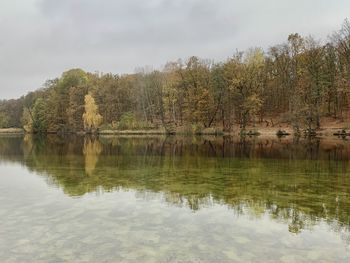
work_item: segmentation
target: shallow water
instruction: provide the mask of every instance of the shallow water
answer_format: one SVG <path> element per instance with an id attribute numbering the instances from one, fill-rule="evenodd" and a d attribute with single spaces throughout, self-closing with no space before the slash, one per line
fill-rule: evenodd
<path id="1" fill-rule="evenodd" d="M 270 140 L 202 137 L 134 137 L 88 138 L 78 137 L 64 138 L 54 137 L 40 138 L 28 137 L 0 137 L 0 262 L 350 262 L 350 145 L 347 141 L 335 140 L 330 142 L 317 140 L 307 141 Z"/>

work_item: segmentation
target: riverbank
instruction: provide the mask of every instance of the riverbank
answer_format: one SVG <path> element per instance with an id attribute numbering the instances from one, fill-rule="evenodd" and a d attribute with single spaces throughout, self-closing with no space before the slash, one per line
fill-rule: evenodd
<path id="1" fill-rule="evenodd" d="M 246 136 L 250 136 L 252 137 L 257 136 L 261 138 L 269 138 L 278 137 L 278 132 L 285 137 L 294 137 L 294 132 L 291 126 L 286 124 L 282 125 L 280 124 L 273 126 L 260 125 L 252 126 L 248 126 L 246 129 Z M 349 122 L 328 122 L 323 125 L 320 129 L 316 130 L 316 137 L 340 137 L 342 136 L 337 136 L 334 134 L 340 133 L 344 131 L 348 134 L 350 131 L 350 127 Z M 237 126 L 230 132 L 224 132 L 219 128 L 208 128 L 198 132 L 189 131 L 182 128 L 177 129 L 174 134 L 179 135 L 190 135 L 207 136 L 205 135 L 214 136 L 238 136 L 242 135 L 239 127 Z M 150 135 L 154 136 L 163 135 L 169 135 L 165 129 L 159 128 L 160 129 L 136 130 L 100 130 L 97 135 L 106 136 L 135 135 Z M 21 135 L 26 133 L 24 129 L 18 128 L 10 128 L 6 129 L 0 129 L 0 134 L 8 134 Z M 78 135 L 85 135 L 85 133 L 83 132 L 78 133 Z"/>
<path id="2" fill-rule="evenodd" d="M 97 133 L 100 135 L 166 135 L 167 133 L 165 129 L 156 129 L 154 130 L 101 130 Z"/>
<path id="3" fill-rule="evenodd" d="M 19 128 L 8 128 L 6 129 L 0 129 L 0 134 L 23 134 L 26 132 L 23 129 Z"/>
<path id="4" fill-rule="evenodd" d="M 281 135 L 286 135 L 290 137 L 294 137 L 294 131 L 292 127 L 288 125 L 277 125 L 273 127 L 268 127 L 261 125 L 257 125 L 254 127 L 249 125 L 246 129 L 246 136 L 273 137 L 278 136 L 279 131 Z M 199 132 L 186 131 L 180 128 L 173 134 L 180 135 L 196 135 L 203 136 L 207 135 L 220 136 L 238 136 L 242 135 L 241 130 L 238 126 L 229 132 L 224 132 L 219 128 L 211 128 L 205 129 Z M 151 130 L 101 130 L 97 133 L 100 135 L 168 135 L 165 129 L 155 129 Z M 326 126 L 322 126 L 320 129 L 316 130 L 316 137 L 337 137 L 335 134 L 344 130 L 348 132 L 350 131 L 344 123 L 337 125 L 333 124 Z"/>

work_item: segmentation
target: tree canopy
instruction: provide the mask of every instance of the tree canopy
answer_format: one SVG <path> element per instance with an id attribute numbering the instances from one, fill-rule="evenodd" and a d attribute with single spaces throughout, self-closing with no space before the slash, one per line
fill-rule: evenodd
<path id="1" fill-rule="evenodd" d="M 296 33 L 289 36 L 284 43 L 272 47 L 265 51 L 259 48 L 251 48 L 244 52 L 236 52 L 233 56 L 222 62 L 216 63 L 211 60 L 203 59 L 194 56 L 184 61 L 180 60 L 167 63 L 162 70 L 139 69 L 135 74 L 120 75 L 83 72 L 81 69 L 72 69 L 63 73 L 61 77 L 47 81 L 41 89 L 15 100 L 0 101 L 0 128 L 17 127 L 23 126 L 34 132 L 73 132 L 97 130 L 101 125 L 113 129 L 140 129 L 165 128 L 169 133 L 179 129 L 186 129 L 193 132 L 207 128 L 218 127 L 227 132 L 238 126 L 242 129 L 259 122 L 273 125 L 273 119 L 290 124 L 297 131 L 301 129 L 310 130 L 320 128 L 322 117 L 330 117 L 340 120 L 349 115 L 350 83 L 350 23 L 346 20 L 339 31 L 333 33 L 328 42 L 322 43 L 311 37 L 304 37 Z"/>

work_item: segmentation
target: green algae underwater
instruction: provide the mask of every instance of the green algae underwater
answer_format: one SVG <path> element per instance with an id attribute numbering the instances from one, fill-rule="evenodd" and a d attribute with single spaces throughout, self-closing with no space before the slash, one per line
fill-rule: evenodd
<path id="1" fill-rule="evenodd" d="M 304 140 L 215 137 L 120 136 L 116 137 L 0 136 L 0 262 L 350 262 L 350 142 L 342 140 Z"/>

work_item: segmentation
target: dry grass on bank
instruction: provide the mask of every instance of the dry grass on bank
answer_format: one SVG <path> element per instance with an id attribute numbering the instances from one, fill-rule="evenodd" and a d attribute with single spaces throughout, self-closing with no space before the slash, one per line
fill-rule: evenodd
<path id="1" fill-rule="evenodd" d="M 24 130 L 19 128 L 8 128 L 6 129 L 0 129 L 0 134 L 23 134 L 24 132 Z"/>

